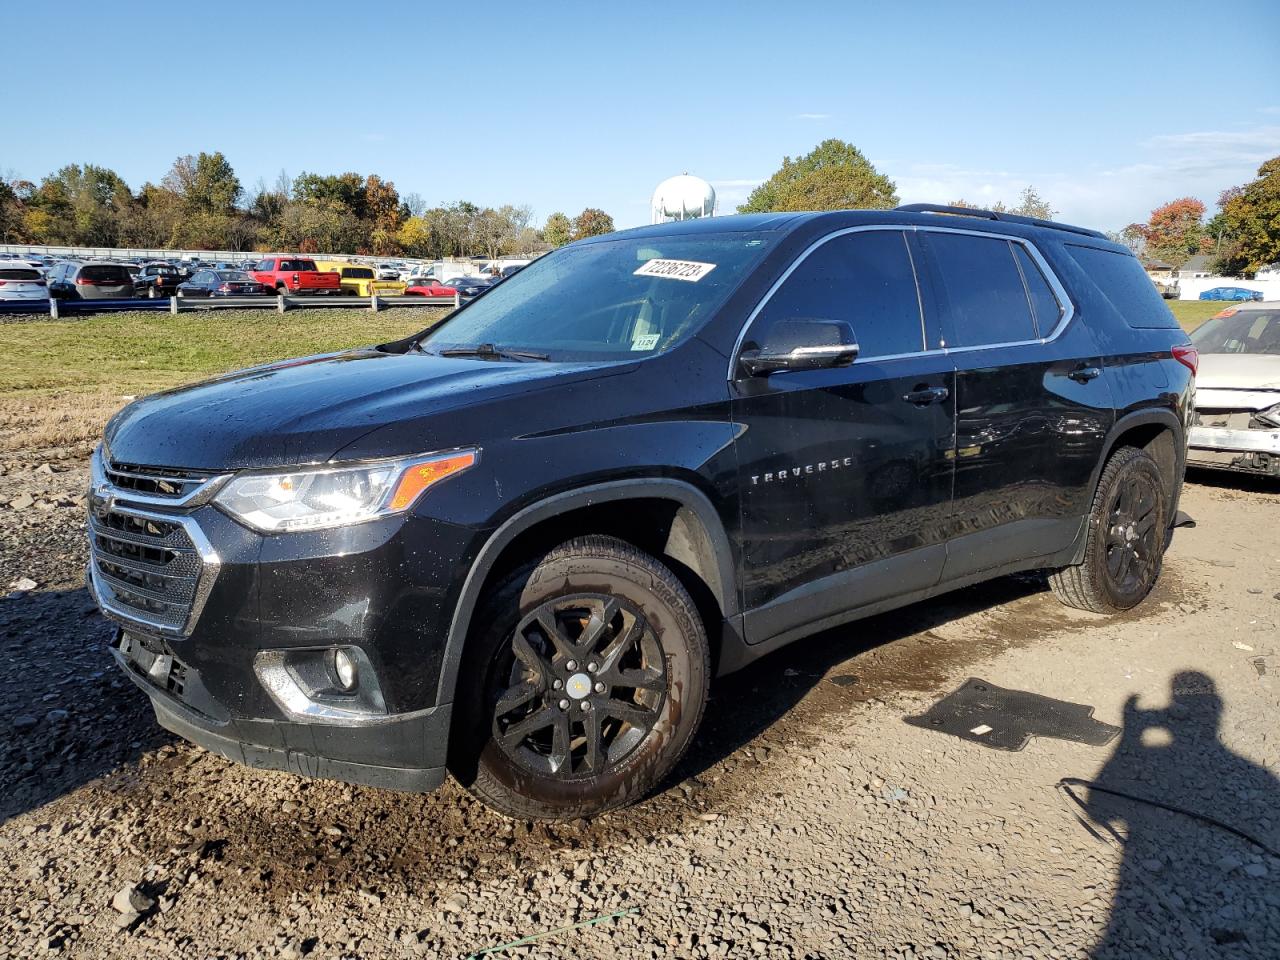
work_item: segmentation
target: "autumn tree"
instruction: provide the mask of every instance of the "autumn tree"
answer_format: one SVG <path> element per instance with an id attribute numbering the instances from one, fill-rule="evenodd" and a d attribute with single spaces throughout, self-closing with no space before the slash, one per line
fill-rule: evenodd
<path id="1" fill-rule="evenodd" d="M 1225 244 L 1216 264 L 1221 271 L 1228 274 L 1251 276 L 1263 267 L 1280 260 L 1280 156 L 1262 163 L 1257 172 L 1257 178 L 1239 188 L 1226 192 L 1221 199 L 1221 212 L 1215 220 Z"/>
<path id="2" fill-rule="evenodd" d="M 563 212 L 555 212 L 548 216 L 542 231 L 543 240 L 553 248 L 557 248 L 564 245 L 570 241 L 572 234 L 572 225 L 568 217 Z"/>
<path id="3" fill-rule="evenodd" d="M 572 240 L 578 240 L 588 237 L 597 236 L 613 232 L 615 228 L 612 217 L 600 209 L 594 208 L 585 208 L 572 222 Z"/>
<path id="4" fill-rule="evenodd" d="M 1029 185 L 1020 193 L 1018 203 L 1011 207 L 1007 207 L 1004 203 L 999 201 L 990 208 L 994 212 L 1002 212 L 1020 216 L 1051 220 L 1058 214 L 1051 204 L 1040 196 L 1034 186 Z"/>
<path id="5" fill-rule="evenodd" d="M 738 207 L 738 213 L 810 210 L 829 210 L 859 208 L 884 209 L 898 205 L 894 182 L 878 171 L 853 144 L 836 139 L 827 139 L 805 156 L 795 159 L 785 156 L 780 169 L 753 191 L 744 204 Z"/>
<path id="6" fill-rule="evenodd" d="M 1202 202 L 1189 196 L 1168 202 L 1153 210 L 1146 225 L 1145 252 L 1147 256 L 1170 263 L 1175 269 L 1180 268 L 1194 254 L 1201 251 L 1201 241 L 1204 237 L 1203 218 L 1206 208 Z"/>
<path id="7" fill-rule="evenodd" d="M 429 255 L 429 246 L 432 236 L 429 224 L 423 217 L 414 215 L 409 217 L 401 224 L 397 236 L 399 247 L 407 254 L 414 257 L 425 257 Z"/>

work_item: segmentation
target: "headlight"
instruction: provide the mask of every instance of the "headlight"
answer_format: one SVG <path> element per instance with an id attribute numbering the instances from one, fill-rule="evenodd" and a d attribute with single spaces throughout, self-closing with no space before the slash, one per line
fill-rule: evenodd
<path id="1" fill-rule="evenodd" d="M 247 474 L 233 478 L 213 501 L 228 514 L 256 530 L 267 533 L 322 529 L 352 524 L 409 509 L 430 486 L 475 464 L 479 450 L 471 449 L 414 458 L 381 461 L 345 467 L 302 469 L 287 473 Z"/>

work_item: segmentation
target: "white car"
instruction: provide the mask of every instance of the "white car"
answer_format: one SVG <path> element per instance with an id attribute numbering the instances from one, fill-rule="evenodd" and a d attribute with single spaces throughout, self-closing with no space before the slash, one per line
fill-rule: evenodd
<path id="1" fill-rule="evenodd" d="M 1189 438 L 1188 465 L 1280 477 L 1280 301 L 1249 303 L 1228 307 L 1193 332 L 1190 337 L 1200 356 L 1196 380 L 1195 419 Z"/>
<path id="2" fill-rule="evenodd" d="M 22 261 L 7 261 L 0 261 L 0 301 L 35 300 L 48 300 L 49 293 L 43 270 L 32 264 Z"/>

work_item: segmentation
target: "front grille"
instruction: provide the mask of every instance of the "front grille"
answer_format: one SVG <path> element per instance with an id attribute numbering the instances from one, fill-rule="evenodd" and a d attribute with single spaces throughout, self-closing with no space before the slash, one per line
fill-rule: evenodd
<path id="1" fill-rule="evenodd" d="M 89 518 L 90 560 L 97 587 L 108 607 L 119 615 L 149 625 L 179 632 L 187 626 L 198 597 L 205 563 L 184 522 L 141 512 L 95 504 Z"/>
<path id="2" fill-rule="evenodd" d="M 108 461 L 103 466 L 106 477 L 111 484 L 119 490 L 151 496 L 166 497 L 178 500 L 193 494 L 215 476 L 209 473 L 116 463 Z"/>

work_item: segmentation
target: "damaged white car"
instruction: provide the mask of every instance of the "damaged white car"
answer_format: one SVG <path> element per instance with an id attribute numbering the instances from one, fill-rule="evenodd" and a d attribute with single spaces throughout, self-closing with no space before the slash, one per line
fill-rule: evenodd
<path id="1" fill-rule="evenodd" d="M 1195 420 L 1189 439 L 1188 465 L 1280 477 L 1280 301 L 1243 304 L 1224 309 L 1190 335 L 1200 357 L 1196 383 Z"/>

